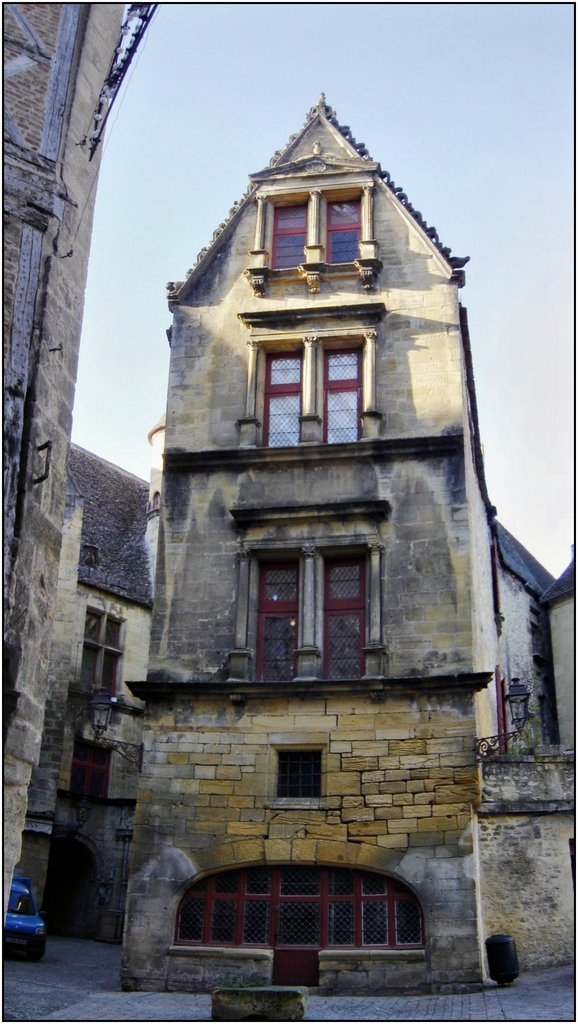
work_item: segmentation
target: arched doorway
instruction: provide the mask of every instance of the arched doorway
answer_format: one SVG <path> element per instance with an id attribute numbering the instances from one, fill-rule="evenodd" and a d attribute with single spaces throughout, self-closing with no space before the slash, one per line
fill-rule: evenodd
<path id="1" fill-rule="evenodd" d="M 53 838 L 50 850 L 43 902 L 48 932 L 54 934 L 82 938 L 93 937 L 97 931 L 96 874 L 94 857 L 90 849 L 82 842 L 73 837 Z"/>
<path id="2" fill-rule="evenodd" d="M 416 896 L 401 882 L 379 873 L 332 867 L 263 866 L 219 873 L 201 880 L 185 894 L 178 909 L 175 940 L 178 945 L 263 946 L 273 948 L 273 984 L 303 984 L 314 987 L 319 984 L 319 953 L 321 949 L 393 949 L 424 948 L 423 914 Z"/>

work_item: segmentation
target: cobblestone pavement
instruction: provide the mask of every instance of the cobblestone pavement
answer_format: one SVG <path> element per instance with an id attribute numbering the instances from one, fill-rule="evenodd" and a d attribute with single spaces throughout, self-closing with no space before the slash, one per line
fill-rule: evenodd
<path id="1" fill-rule="evenodd" d="M 179 993 L 123 993 L 118 990 L 120 947 L 90 941 L 50 937 L 45 958 L 37 963 L 7 958 L 4 962 L 4 1021 L 211 1021 L 211 996 Z M 490 982 L 482 991 L 460 995 L 323 997 L 312 995 L 309 999 L 304 1021 L 426 1021 L 575 1021 L 575 993 L 573 968 L 569 966 L 542 971 L 523 972 L 512 985 L 500 987 Z"/>

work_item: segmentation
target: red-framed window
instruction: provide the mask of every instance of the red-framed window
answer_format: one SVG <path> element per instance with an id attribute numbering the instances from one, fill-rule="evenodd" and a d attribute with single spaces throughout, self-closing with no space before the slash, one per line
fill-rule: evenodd
<path id="1" fill-rule="evenodd" d="M 361 350 L 354 349 L 345 351 L 326 351 L 324 362 L 324 440 L 328 443 L 344 443 L 358 440 L 361 434 Z"/>
<path id="2" fill-rule="evenodd" d="M 279 563 L 263 563 L 260 568 L 256 666 L 257 678 L 274 681 L 288 681 L 295 676 L 295 655 L 297 644 L 297 628 L 299 573 L 298 562 L 281 562 Z"/>
<path id="3" fill-rule="evenodd" d="M 266 361 L 264 420 L 264 444 L 269 447 L 276 447 L 299 444 L 300 435 L 302 358 L 300 354 L 268 354 Z"/>
<path id="4" fill-rule="evenodd" d="M 89 608 L 86 612 L 83 648 L 80 675 L 80 685 L 84 690 L 101 689 L 110 694 L 115 694 L 120 683 L 120 675 L 122 656 L 122 622 L 114 617 Z"/>
<path id="5" fill-rule="evenodd" d="M 304 260 L 304 249 L 307 237 L 307 206 L 303 205 L 275 207 L 274 218 L 272 256 L 272 265 L 273 269 L 298 267 Z"/>
<path id="6" fill-rule="evenodd" d="M 277 796 L 283 798 L 313 798 L 321 796 L 321 751 L 316 750 L 278 751 L 278 767 Z"/>
<path id="7" fill-rule="evenodd" d="M 324 651 L 325 657 L 324 674 L 327 679 L 360 678 L 362 674 L 363 658 L 363 649 L 365 641 L 365 560 L 352 558 L 329 561 L 325 564 L 324 604 Z"/>
<path id="8" fill-rule="evenodd" d="M 333 264 L 337 263 L 352 262 L 358 259 L 361 227 L 361 209 L 360 200 L 348 200 L 337 202 L 328 202 L 327 207 L 327 262 Z"/>
<path id="9" fill-rule="evenodd" d="M 107 795 L 109 774 L 110 754 L 108 750 L 78 741 L 74 745 L 73 757 L 71 769 L 70 790 L 75 793 L 96 797 L 103 797 Z"/>
<path id="10" fill-rule="evenodd" d="M 185 945 L 281 945 L 333 947 L 421 948 L 424 944 L 423 919 L 419 901 L 406 886 L 394 879 L 375 873 L 344 868 L 284 866 L 272 868 L 261 866 L 211 876 L 194 885 L 182 898 L 177 914 L 175 942 Z"/>

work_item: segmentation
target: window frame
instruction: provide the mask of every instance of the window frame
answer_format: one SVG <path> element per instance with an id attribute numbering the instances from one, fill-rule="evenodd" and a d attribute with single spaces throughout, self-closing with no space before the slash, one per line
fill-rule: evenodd
<path id="1" fill-rule="evenodd" d="M 265 352 L 265 377 L 263 393 L 264 406 L 263 411 L 263 446 L 269 448 L 287 447 L 300 442 L 300 419 L 302 414 L 303 400 L 303 352 L 287 351 L 285 352 Z M 271 404 L 273 399 L 287 397 L 298 396 L 298 403 L 296 441 L 283 444 L 271 444 Z M 274 361 L 291 361 L 299 361 L 299 380 L 295 382 L 286 382 L 277 384 L 271 382 Z"/>
<path id="2" fill-rule="evenodd" d="M 361 232 L 362 218 L 360 197 L 352 197 L 348 199 L 332 200 L 328 197 L 326 201 L 325 250 L 327 264 L 332 266 L 350 264 L 359 258 L 359 245 L 361 238 Z M 354 231 L 356 234 L 356 251 L 352 259 L 344 260 L 337 260 L 333 258 L 333 246 L 339 236 Z M 332 223 L 332 212 L 336 207 L 347 204 L 355 204 L 356 210 L 356 216 L 355 220 L 334 225 Z"/>
<path id="3" fill-rule="evenodd" d="M 361 347 L 345 347 L 341 348 L 325 348 L 323 352 L 323 442 L 330 444 L 355 443 L 362 437 L 362 422 L 361 418 L 363 383 L 362 378 L 363 370 L 362 351 Z M 356 430 L 356 437 L 354 441 L 329 441 L 330 429 L 330 421 L 329 408 L 330 396 L 338 393 L 356 393 L 356 408 L 355 412 Z M 331 357 L 340 355 L 354 355 L 356 359 L 356 376 L 349 378 L 330 380 L 329 374 Z"/>
<path id="4" fill-rule="evenodd" d="M 289 681 L 294 678 L 296 669 L 296 655 L 298 640 L 298 630 L 300 599 L 300 586 L 301 570 L 299 558 L 285 560 L 267 561 L 259 561 L 258 566 L 259 579 L 258 585 L 257 620 L 255 671 L 257 680 L 262 681 L 271 677 L 264 677 L 264 669 L 266 661 L 266 620 L 271 617 L 293 619 L 295 642 L 292 657 L 292 674 L 285 680 L 272 679 L 275 681 Z M 267 573 L 285 569 L 295 569 L 295 597 L 288 601 L 282 601 L 274 602 L 266 598 Z"/>
<path id="5" fill-rule="evenodd" d="M 237 869 L 207 876 L 184 893 L 178 906 L 175 921 L 174 943 L 181 946 L 217 946 L 275 947 L 275 920 L 282 905 L 312 902 L 319 906 L 319 948 L 367 950 L 412 950 L 425 948 L 425 921 L 420 901 L 407 885 L 388 875 L 352 868 L 337 868 L 328 866 L 282 865 L 271 867 L 259 866 Z M 247 904 L 268 902 L 269 907 L 265 937 L 260 942 L 245 942 L 243 937 Z M 387 937 L 385 942 L 364 942 L 364 906 L 376 903 L 385 907 Z M 330 907 L 345 903 L 352 906 L 352 942 L 330 942 Z M 419 942 L 398 942 L 397 908 L 400 902 L 410 902 L 417 910 L 419 918 Z M 283 893 L 283 871 L 302 868 L 306 871 L 317 871 L 318 884 L 317 892 Z M 229 939 L 212 938 L 215 903 L 225 903 L 236 908 Z M 199 938 L 180 938 L 183 930 L 182 916 L 188 900 L 203 901 Z M 330 893 L 330 881 L 336 871 L 344 872 L 351 876 L 351 891 L 347 893 Z M 262 871 L 268 876 L 267 892 L 247 892 L 250 871 Z M 384 880 L 383 893 L 367 892 L 363 888 L 367 878 Z M 218 892 L 218 879 L 224 876 L 235 880 L 236 884 L 226 891 Z"/>
<path id="6" fill-rule="evenodd" d="M 81 689 L 90 691 L 102 690 L 111 696 L 118 693 L 121 683 L 122 661 L 124 654 L 124 620 L 115 615 L 99 609 L 87 607 L 85 611 L 81 663 L 79 673 L 79 681 Z M 98 621 L 98 637 L 87 636 L 87 627 L 90 616 Z M 89 650 L 92 654 L 94 664 L 90 673 L 91 677 L 90 682 L 85 673 L 85 655 Z M 117 630 L 116 640 L 119 646 L 114 646 L 107 635 L 109 624 L 115 626 Z M 105 668 L 110 658 L 114 667 L 110 679 L 104 679 Z"/>
<path id="7" fill-rule="evenodd" d="M 295 269 L 305 261 L 305 247 L 307 243 L 307 238 L 309 218 L 309 211 L 308 202 L 303 202 L 274 206 L 272 242 L 271 247 L 271 270 L 282 270 Z M 278 244 L 280 240 L 289 238 L 303 238 L 302 252 L 299 259 L 295 262 L 279 262 Z M 279 223 L 281 216 L 289 210 L 304 210 L 304 225 L 297 227 L 282 227 Z"/>
<path id="8" fill-rule="evenodd" d="M 89 797 L 104 797 L 108 795 L 110 776 L 110 751 L 100 746 L 78 739 L 74 743 L 71 763 L 70 782 L 69 788 L 70 792 Z M 92 778 L 102 780 L 102 792 L 93 792 L 91 785 Z M 76 788 L 73 782 L 75 773 L 83 772 L 83 783 L 81 788 Z M 94 762 L 95 753 L 102 759 L 100 764 Z M 82 760 L 79 756 L 81 751 L 87 754 L 86 760 Z"/>
<path id="9" fill-rule="evenodd" d="M 305 749 L 277 749 L 277 782 L 276 799 L 285 801 L 318 800 L 322 795 L 322 750 L 309 748 Z M 307 782 L 307 775 L 309 774 L 311 789 L 304 792 Z M 309 773 L 302 771 L 309 761 L 310 769 Z M 290 791 L 295 788 L 299 788 L 300 792 Z"/>
<path id="10" fill-rule="evenodd" d="M 325 557 L 323 568 L 323 679 L 361 678 L 364 671 L 364 655 L 367 614 L 366 571 L 366 558 L 362 556 L 345 556 L 341 557 Z M 330 644 L 330 623 L 332 618 L 344 614 L 357 615 L 359 626 L 358 665 L 358 674 L 344 676 L 331 674 L 332 670 Z M 359 566 L 359 592 L 357 597 L 344 599 L 331 597 L 329 590 L 330 584 L 330 573 L 333 568 L 351 566 Z"/>

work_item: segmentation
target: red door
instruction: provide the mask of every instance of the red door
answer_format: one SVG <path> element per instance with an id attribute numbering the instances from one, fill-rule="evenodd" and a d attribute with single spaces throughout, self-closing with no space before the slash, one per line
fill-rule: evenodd
<path id="1" fill-rule="evenodd" d="M 272 984 L 301 985 L 315 988 L 319 983 L 319 968 L 318 955 L 320 947 L 320 905 L 318 897 L 315 901 L 299 899 L 294 902 L 280 903 L 277 909 L 277 922 L 274 951 Z"/>

